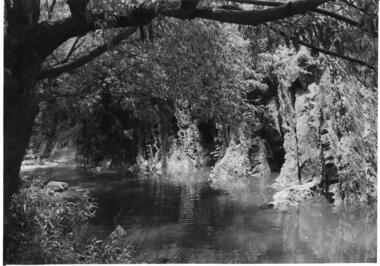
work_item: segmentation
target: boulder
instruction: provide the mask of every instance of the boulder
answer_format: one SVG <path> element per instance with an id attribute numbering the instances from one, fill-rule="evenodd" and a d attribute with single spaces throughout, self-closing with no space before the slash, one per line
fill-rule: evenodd
<path id="1" fill-rule="evenodd" d="M 300 202 L 311 199 L 314 197 L 316 187 L 317 187 L 320 181 L 317 178 L 309 182 L 300 185 L 296 185 L 288 187 L 275 193 L 273 197 L 273 202 L 270 203 L 269 206 L 273 206 L 276 209 L 285 210 L 290 207 L 298 206 Z"/>
<path id="2" fill-rule="evenodd" d="M 50 181 L 45 187 L 46 190 L 56 192 L 62 192 L 68 189 L 68 183 L 64 182 L 54 181 Z"/>
<path id="3" fill-rule="evenodd" d="M 123 237 L 127 234 L 125 230 L 119 225 L 117 225 L 117 226 L 114 230 L 109 236 L 110 239 L 113 239 Z"/>

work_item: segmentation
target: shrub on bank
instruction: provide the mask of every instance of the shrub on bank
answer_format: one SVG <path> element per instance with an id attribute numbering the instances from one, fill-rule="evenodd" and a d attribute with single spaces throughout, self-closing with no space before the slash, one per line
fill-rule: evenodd
<path id="1" fill-rule="evenodd" d="M 126 244 L 123 248 L 121 241 L 93 241 L 86 245 L 83 236 L 83 234 L 90 218 L 94 216 L 97 207 L 95 201 L 90 196 L 88 191 L 82 191 L 80 196 L 73 199 L 69 197 L 62 197 L 60 193 L 52 193 L 43 188 L 46 182 L 40 179 L 36 179 L 23 187 L 20 192 L 14 195 L 12 201 L 10 209 L 11 217 L 9 222 L 5 229 L 5 256 L 5 263 L 12 264 L 27 264 L 96 263 L 129 262 L 130 256 L 130 246 Z"/>
<path id="2" fill-rule="evenodd" d="M 88 191 L 84 191 L 82 195 L 74 200 L 67 199 L 48 192 L 48 190 L 43 189 L 44 181 L 40 179 L 36 179 L 26 186 L 21 189 L 20 192 L 14 195 L 10 209 L 11 216 L 11 220 L 6 229 L 5 236 L 5 258 L 7 263 L 69 263 L 75 261 L 75 249 L 79 242 L 81 233 L 87 224 L 89 219 L 94 216 L 96 209 L 96 205 L 93 200 L 89 195 Z"/>

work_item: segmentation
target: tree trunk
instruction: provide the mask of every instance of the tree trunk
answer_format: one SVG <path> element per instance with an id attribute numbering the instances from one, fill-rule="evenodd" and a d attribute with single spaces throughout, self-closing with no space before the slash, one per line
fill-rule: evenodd
<path id="1" fill-rule="evenodd" d="M 38 21 L 40 4 L 39 0 L 32 1 L 14 1 L 12 9 L 8 6 L 8 23 L 4 40 L 4 76 L 4 187 L 4 224 L 6 225 L 9 220 L 9 206 L 13 194 L 18 192 L 21 183 L 19 173 L 21 165 L 32 131 L 34 120 L 39 111 L 36 93 L 36 86 L 41 69 L 42 62 L 46 57 L 48 52 L 45 43 L 50 43 L 41 37 L 43 32 L 38 30 Z M 24 11 L 30 12 L 27 15 Z"/>
<path id="2" fill-rule="evenodd" d="M 18 191 L 20 184 L 20 180 L 19 173 L 22 161 L 31 135 L 35 117 L 38 113 L 38 102 L 35 95 L 36 78 L 39 71 L 39 64 L 29 64 L 28 70 L 21 67 L 19 75 L 13 75 L 7 70 L 4 71 L 4 215 L 4 223 L 6 224 L 8 220 L 8 214 L 10 201 L 13 194 Z"/>

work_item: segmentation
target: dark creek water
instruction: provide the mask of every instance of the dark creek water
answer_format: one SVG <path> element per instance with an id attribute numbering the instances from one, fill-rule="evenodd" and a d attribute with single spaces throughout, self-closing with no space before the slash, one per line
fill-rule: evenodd
<path id="1" fill-rule="evenodd" d="M 348 262 L 376 262 L 376 205 L 349 212 L 335 209 L 322 197 L 303 203 L 298 209 L 291 209 L 285 212 L 271 209 L 260 209 L 263 204 L 271 201 L 274 191 L 268 186 L 274 181 L 275 173 L 268 179 L 257 180 L 254 187 L 245 192 L 228 192 L 212 190 L 206 182 L 208 171 L 204 169 L 187 176 L 171 178 L 166 181 L 143 180 L 119 174 L 96 174 L 80 170 L 49 169 L 46 174 L 53 180 L 66 181 L 72 184 L 79 184 L 90 189 L 100 205 L 97 216 L 93 219 L 86 235 L 88 239 L 96 237 L 102 239 L 111 233 L 117 225 L 121 225 L 127 232 L 129 237 L 135 244 L 135 257 L 137 262 L 156 263 L 168 262 L 185 263 L 289 263 Z"/>

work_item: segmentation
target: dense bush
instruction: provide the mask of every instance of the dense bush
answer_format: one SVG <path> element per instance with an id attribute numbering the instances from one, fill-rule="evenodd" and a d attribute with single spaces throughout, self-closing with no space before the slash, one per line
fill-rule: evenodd
<path id="1" fill-rule="evenodd" d="M 6 246 L 5 253 L 5 262 L 10 263 L 75 263 L 81 235 L 90 218 L 94 216 L 96 204 L 86 191 L 77 201 L 70 201 L 53 195 L 49 195 L 42 187 L 45 182 L 39 179 L 34 181 L 27 187 L 22 188 L 19 193 L 14 195 L 11 206 L 11 211 L 12 215 L 9 227 L 6 232 L 5 241 Z"/>
<path id="2" fill-rule="evenodd" d="M 11 220 L 6 230 L 4 255 L 6 264 L 32 264 L 93 263 L 130 263 L 132 254 L 132 243 L 129 238 L 124 235 L 116 236 L 111 236 L 103 240 L 93 239 L 89 241 L 85 238 L 86 229 L 90 219 L 94 216 L 98 206 L 87 190 L 82 191 L 80 196 L 74 199 L 67 199 L 58 193 L 54 195 L 43 188 L 47 182 L 42 178 L 34 178 L 31 182 L 27 181 L 19 192 L 13 196 L 11 207 Z"/>

